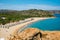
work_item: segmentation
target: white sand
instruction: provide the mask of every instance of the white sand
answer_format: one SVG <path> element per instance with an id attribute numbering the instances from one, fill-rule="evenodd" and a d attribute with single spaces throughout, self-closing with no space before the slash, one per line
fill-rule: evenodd
<path id="1" fill-rule="evenodd" d="M 6 38 L 8 38 L 13 35 L 15 35 L 18 31 L 18 30 L 22 28 L 26 25 L 36 21 L 41 20 L 48 19 L 50 17 L 47 18 L 43 17 L 45 18 L 40 18 L 36 17 L 38 18 L 32 18 L 35 20 L 30 21 L 20 24 L 13 26 L 8 29 L 4 28 L 0 28 L 0 37 L 4 38 L 2 37 Z M 53 18 L 52 16 L 51 18 Z M 7 40 L 9 39 L 5 39 Z"/>
<path id="2" fill-rule="evenodd" d="M 0 40 L 6 40 L 4 38 L 0 38 Z"/>

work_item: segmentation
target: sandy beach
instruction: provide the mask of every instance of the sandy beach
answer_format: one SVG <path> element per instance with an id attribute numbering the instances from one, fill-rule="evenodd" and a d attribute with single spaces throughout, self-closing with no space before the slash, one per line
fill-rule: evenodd
<path id="1" fill-rule="evenodd" d="M 5 40 L 9 40 L 6 38 L 9 38 L 11 36 L 17 34 L 15 33 L 19 33 L 18 32 L 21 28 L 25 28 L 23 27 L 33 22 L 35 22 L 39 20 L 49 19 L 49 16 L 47 19 L 46 17 L 42 18 L 36 17 L 35 19 L 34 17 L 32 21 L 31 18 L 29 18 L 31 21 L 29 21 L 16 25 L 9 28 L 10 29 L 4 28 L 0 28 L 0 38 L 4 38 Z M 53 18 L 55 17 L 50 17 Z"/>

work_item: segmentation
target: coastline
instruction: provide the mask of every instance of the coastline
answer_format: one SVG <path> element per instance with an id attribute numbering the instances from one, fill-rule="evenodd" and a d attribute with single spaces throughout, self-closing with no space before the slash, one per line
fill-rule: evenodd
<path id="1" fill-rule="evenodd" d="M 34 20 L 29 21 L 21 24 L 19 25 L 14 26 L 8 29 L 10 29 L 10 30 L 14 28 L 16 31 L 13 33 L 13 34 L 18 30 L 25 27 L 27 25 L 31 23 L 35 22 L 39 20 L 43 20 L 53 18 L 55 17 L 50 17 L 38 18 L 34 17 L 36 18 L 33 18 Z M 31 19 L 31 18 L 30 17 L 30 19 Z M 16 26 L 16 29 L 15 28 Z"/>
<path id="2" fill-rule="evenodd" d="M 55 18 L 53 17 L 47 17 L 41 18 L 43 17 L 39 18 L 41 17 L 36 17 L 32 19 L 35 19 L 31 21 L 30 21 L 17 25 L 13 26 L 8 29 L 2 30 L 6 33 L 1 32 L 0 33 L 1 36 L 4 37 L 8 38 L 9 37 L 16 34 L 18 31 L 20 29 L 29 24 L 33 22 L 35 22 L 39 20 L 49 19 L 50 18 Z M 4 28 L 3 27 L 3 29 L 4 29 Z M 6 31 L 7 31 L 8 32 L 6 32 Z M 2 33 L 3 33 L 3 34 L 2 35 Z"/>

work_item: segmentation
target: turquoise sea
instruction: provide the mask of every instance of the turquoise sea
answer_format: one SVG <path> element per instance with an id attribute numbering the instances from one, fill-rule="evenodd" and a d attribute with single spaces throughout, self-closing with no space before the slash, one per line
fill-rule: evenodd
<path id="1" fill-rule="evenodd" d="M 35 22 L 28 25 L 27 26 L 27 27 L 32 28 L 37 28 L 41 30 L 50 30 L 51 31 L 56 30 L 56 31 L 60 30 L 60 14 L 56 15 L 58 14 L 55 14 L 56 18 L 52 18 L 44 20 L 40 20 Z"/>

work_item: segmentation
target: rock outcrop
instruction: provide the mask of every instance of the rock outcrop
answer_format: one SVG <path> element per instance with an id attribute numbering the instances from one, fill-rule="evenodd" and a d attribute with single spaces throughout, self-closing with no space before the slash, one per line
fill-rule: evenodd
<path id="1" fill-rule="evenodd" d="M 60 32 L 56 31 L 42 31 L 38 29 L 32 28 L 28 28 L 30 29 L 27 29 L 13 36 L 11 36 L 9 40 L 60 40 Z"/>

